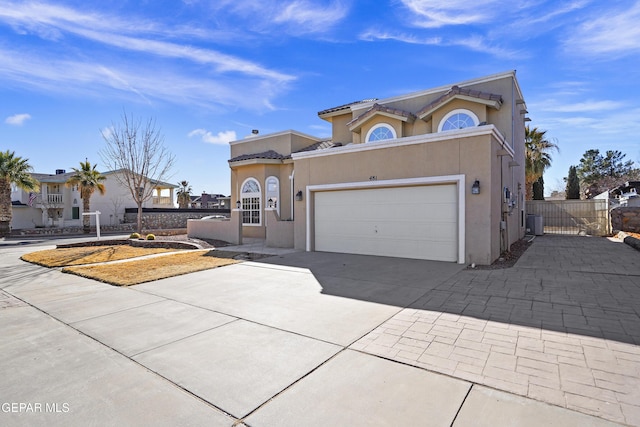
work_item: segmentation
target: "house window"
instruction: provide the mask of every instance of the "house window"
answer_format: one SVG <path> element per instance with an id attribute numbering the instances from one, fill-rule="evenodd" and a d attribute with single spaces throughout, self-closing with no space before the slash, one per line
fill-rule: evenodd
<path id="1" fill-rule="evenodd" d="M 277 209 L 278 215 L 280 214 L 279 193 L 279 182 L 278 178 L 274 176 L 271 176 L 266 179 L 266 185 L 265 198 L 267 207 L 271 207 Z"/>
<path id="2" fill-rule="evenodd" d="M 368 142 L 383 141 L 381 140 L 395 139 L 397 136 L 394 128 L 386 123 L 381 123 L 372 127 L 367 134 L 365 141 Z"/>
<path id="3" fill-rule="evenodd" d="M 242 218 L 243 224 L 252 225 L 261 225 L 261 197 L 260 186 L 257 180 L 250 178 L 243 183 L 241 192 Z"/>
<path id="4" fill-rule="evenodd" d="M 478 126 L 479 121 L 476 115 L 472 112 L 468 110 L 461 109 L 457 109 L 450 112 L 441 120 L 438 131 L 445 131 L 462 129 L 470 127 Z"/>

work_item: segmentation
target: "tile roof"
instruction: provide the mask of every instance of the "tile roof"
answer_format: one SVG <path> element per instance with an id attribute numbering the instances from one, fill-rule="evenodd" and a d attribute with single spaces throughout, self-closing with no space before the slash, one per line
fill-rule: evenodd
<path id="1" fill-rule="evenodd" d="M 258 153 L 245 154 L 237 156 L 229 160 L 228 162 L 233 162 L 257 159 L 283 160 L 289 157 L 284 155 L 280 154 L 273 150 L 269 150 L 264 152 Z"/>
<path id="2" fill-rule="evenodd" d="M 31 176 L 40 182 L 49 183 L 65 183 L 70 177 L 74 175 L 74 172 L 67 172 L 69 173 L 55 174 L 31 173 Z"/>
<path id="3" fill-rule="evenodd" d="M 335 143 L 330 140 L 324 140 L 326 141 L 321 141 L 313 144 L 295 152 L 296 153 L 313 151 L 327 149 L 341 146 L 344 144 L 340 143 Z"/>
<path id="4" fill-rule="evenodd" d="M 352 106 L 360 104 L 373 102 L 379 100 L 376 98 L 371 98 L 353 102 L 339 106 L 320 111 L 318 114 L 320 116 L 330 113 L 335 112 L 346 109 Z"/>
<path id="5" fill-rule="evenodd" d="M 365 112 L 348 123 L 347 122 L 347 126 L 351 127 L 365 121 L 369 118 L 374 115 L 378 112 L 382 112 L 396 116 L 403 117 L 407 119 L 407 121 L 413 121 L 416 117 L 413 113 L 406 111 L 384 106 L 376 103 Z"/>
<path id="6" fill-rule="evenodd" d="M 461 88 L 458 86 L 452 86 L 451 89 L 424 107 L 418 112 L 415 114 L 419 117 L 425 116 L 428 112 L 445 103 L 458 95 L 466 96 L 497 103 L 498 105 L 502 104 L 503 100 L 501 95 L 465 88 Z"/>
<path id="7" fill-rule="evenodd" d="M 258 159 L 281 160 L 292 159 L 291 155 L 283 155 L 273 150 L 268 150 L 268 151 L 257 153 L 245 154 L 237 156 L 229 160 L 228 162 L 234 162 Z M 315 143 L 294 152 L 296 153 L 307 152 L 328 149 L 344 145 L 341 143 L 335 143 L 330 140 L 326 140 Z"/>

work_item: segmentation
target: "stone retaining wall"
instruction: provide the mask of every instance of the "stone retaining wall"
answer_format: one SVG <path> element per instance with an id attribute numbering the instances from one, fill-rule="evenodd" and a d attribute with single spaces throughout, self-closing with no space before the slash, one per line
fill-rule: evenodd
<path id="1" fill-rule="evenodd" d="M 48 227 L 44 228 L 22 229 L 12 230 L 10 235 L 14 237 L 25 236 L 56 236 L 60 235 L 64 236 L 71 235 L 83 235 L 84 233 L 83 227 Z M 136 224 L 121 224 L 114 226 L 100 226 L 101 234 L 112 233 L 129 233 L 135 231 Z M 96 235 L 96 229 L 93 225 L 90 229 L 89 235 Z"/>
<path id="2" fill-rule="evenodd" d="M 640 207 L 619 207 L 611 210 L 611 223 L 613 231 L 623 231 L 640 233 Z"/>
<path id="3" fill-rule="evenodd" d="M 187 221 L 190 219 L 199 219 L 206 216 L 220 214 L 204 211 L 191 210 L 187 212 L 183 211 L 177 211 L 173 212 L 168 210 L 155 212 L 143 212 L 142 221 L 142 227 L 146 230 L 172 229 L 183 228 L 187 228 Z M 125 215 L 125 223 L 134 223 L 134 229 L 137 222 L 137 213 L 126 212 Z"/>

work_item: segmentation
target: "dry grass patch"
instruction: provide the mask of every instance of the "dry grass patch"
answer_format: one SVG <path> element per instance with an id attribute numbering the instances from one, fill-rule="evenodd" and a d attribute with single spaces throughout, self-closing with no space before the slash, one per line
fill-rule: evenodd
<path id="1" fill-rule="evenodd" d="M 21 257 L 22 260 L 47 267 L 58 267 L 80 265 L 121 260 L 139 257 L 147 255 L 177 251 L 177 249 L 132 247 L 128 245 L 111 245 L 107 246 L 90 246 L 47 250 L 26 254 Z"/>
<path id="2" fill-rule="evenodd" d="M 111 264 L 107 264 L 79 267 L 66 267 L 61 271 L 119 286 L 128 286 L 161 279 L 223 266 L 240 262 L 235 260 L 226 258 L 217 258 L 204 251 L 191 251 L 184 253 L 174 254 L 151 258 Z"/>

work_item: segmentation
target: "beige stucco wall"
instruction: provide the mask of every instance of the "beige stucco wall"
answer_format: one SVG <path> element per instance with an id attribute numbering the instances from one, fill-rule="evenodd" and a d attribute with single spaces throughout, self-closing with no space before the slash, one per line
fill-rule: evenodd
<path id="1" fill-rule="evenodd" d="M 269 247 L 288 248 L 292 248 L 294 243 L 294 221 L 282 221 L 278 215 L 275 209 L 266 209 L 264 213 L 266 222 L 266 245 Z"/>
<path id="2" fill-rule="evenodd" d="M 259 182 L 262 197 L 261 198 L 262 215 L 261 225 L 244 225 L 244 237 L 255 237 L 264 238 L 266 235 L 265 222 L 265 214 L 264 209 L 267 208 L 267 201 L 265 197 L 266 185 L 266 179 L 271 176 L 275 176 L 279 181 L 279 191 L 280 217 L 284 219 L 291 219 L 291 186 L 289 177 L 293 174 L 293 164 L 290 160 L 283 163 L 261 163 L 241 165 L 237 165 L 231 164 L 232 171 L 231 176 L 231 204 L 234 208 L 240 197 L 241 188 L 246 179 L 253 178 Z"/>
<path id="3" fill-rule="evenodd" d="M 332 117 L 332 141 L 334 142 L 346 144 L 352 141 L 352 134 L 348 128 L 347 123 L 353 119 L 351 112 L 348 109 L 345 114 L 337 116 Z"/>
<path id="4" fill-rule="evenodd" d="M 502 191 L 498 153 L 501 144 L 488 132 L 483 135 L 408 145 L 295 160 L 296 180 L 296 189 L 305 189 L 307 185 L 332 184 L 369 181 L 373 177 L 379 181 L 412 178 L 455 175 L 462 174 L 466 179 L 465 187 L 466 219 L 465 240 L 467 253 L 465 263 L 488 264 L 499 256 L 500 248 L 501 195 Z M 307 201 L 295 203 L 295 249 L 306 250 L 306 215 Z M 476 179 L 481 182 L 481 194 L 471 196 L 471 186 Z M 514 230 L 518 230 L 517 215 L 506 218 Z"/>
<path id="5" fill-rule="evenodd" d="M 295 133 L 296 132 L 286 131 L 263 136 L 250 137 L 243 140 L 234 141 L 230 144 L 231 154 L 231 158 L 246 154 L 252 154 L 264 152 L 271 150 L 283 155 L 287 155 L 320 141 L 320 139 Z"/>

